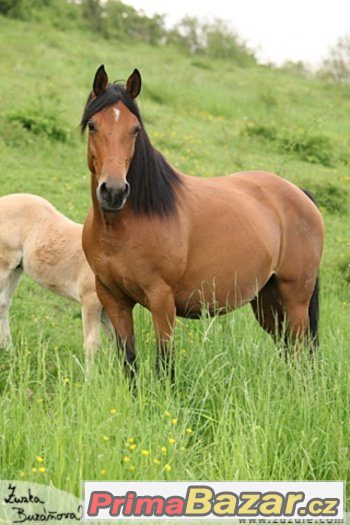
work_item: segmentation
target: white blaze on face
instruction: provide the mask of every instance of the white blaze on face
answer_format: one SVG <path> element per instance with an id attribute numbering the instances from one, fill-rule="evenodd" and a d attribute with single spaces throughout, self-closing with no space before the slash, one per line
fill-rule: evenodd
<path id="1" fill-rule="evenodd" d="M 113 108 L 113 110 L 115 114 L 115 118 L 116 122 L 118 122 L 120 115 L 120 110 L 116 109 L 118 108 Z"/>

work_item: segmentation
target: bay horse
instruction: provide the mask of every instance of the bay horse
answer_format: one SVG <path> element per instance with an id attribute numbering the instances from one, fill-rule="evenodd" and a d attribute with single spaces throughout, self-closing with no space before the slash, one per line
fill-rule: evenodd
<path id="1" fill-rule="evenodd" d="M 0 197 L 0 346 L 11 346 L 11 335 L 9 323 L 9 312 L 11 301 L 23 271 L 40 285 L 67 298 L 81 303 L 84 338 L 84 347 L 87 359 L 86 365 L 88 372 L 91 367 L 94 354 L 100 343 L 100 322 L 108 333 L 113 330 L 95 291 L 95 278 L 86 260 L 81 243 L 82 225 L 72 221 L 59 212 L 46 200 L 36 195 L 19 193 Z"/>
<path id="2" fill-rule="evenodd" d="M 96 291 L 124 347 L 126 362 L 133 366 L 135 354 L 132 310 L 137 302 L 151 311 L 161 363 L 167 357 L 176 315 L 195 318 L 201 315 L 203 304 L 211 315 L 222 314 L 250 303 L 260 325 L 273 336 L 279 336 L 286 330 L 287 337 L 296 340 L 293 348 L 302 348 L 297 342 L 311 338 L 316 345 L 318 333 L 318 271 L 323 247 L 324 229 L 322 217 L 317 207 L 307 194 L 290 182 L 273 173 L 250 171 L 212 178 L 203 178 L 186 175 L 173 168 L 151 144 L 135 100 L 141 91 L 141 75 L 136 68 L 124 85 L 109 82 L 103 64 L 97 70 L 81 121 L 82 133 L 88 127 L 87 161 L 91 174 L 92 207 L 85 221 L 83 231 L 83 249 L 96 277 Z"/>

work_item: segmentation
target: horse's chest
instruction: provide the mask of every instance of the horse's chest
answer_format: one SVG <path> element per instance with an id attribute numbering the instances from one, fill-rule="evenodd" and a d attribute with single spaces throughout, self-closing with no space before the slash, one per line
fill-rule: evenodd
<path id="1" fill-rule="evenodd" d="M 144 296 L 143 287 L 140 283 L 139 274 L 135 275 L 133 260 L 126 260 L 121 256 L 114 255 L 112 256 L 108 256 L 98 257 L 95 261 L 94 270 L 101 282 L 111 290 L 117 289 L 129 297 L 142 304 L 144 303 Z"/>

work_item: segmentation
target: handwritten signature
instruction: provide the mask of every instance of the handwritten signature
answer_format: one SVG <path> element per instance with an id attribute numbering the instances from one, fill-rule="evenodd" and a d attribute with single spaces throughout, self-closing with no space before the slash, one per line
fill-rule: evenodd
<path id="1" fill-rule="evenodd" d="M 34 494 L 29 487 L 24 495 L 17 495 L 17 486 L 10 483 L 8 487 L 8 493 L 3 501 L 7 505 L 12 505 L 12 509 L 15 513 L 15 518 L 12 523 L 16 524 L 19 523 L 32 522 L 61 521 L 66 519 L 71 520 L 81 521 L 83 517 L 83 505 L 78 505 L 76 512 L 60 512 L 52 510 L 47 510 L 45 506 L 45 501 L 38 496 Z M 27 512 L 24 506 L 28 504 L 38 504 L 43 505 L 39 512 Z"/>

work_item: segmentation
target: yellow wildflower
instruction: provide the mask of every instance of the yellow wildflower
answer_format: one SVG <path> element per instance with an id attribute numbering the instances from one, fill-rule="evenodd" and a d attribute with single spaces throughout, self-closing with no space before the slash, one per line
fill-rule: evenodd
<path id="1" fill-rule="evenodd" d="M 63 380 L 64 383 L 67 384 L 71 381 L 70 380 L 68 377 L 65 377 Z"/>
<path id="2" fill-rule="evenodd" d="M 42 463 L 44 461 L 42 457 L 40 456 L 36 456 L 36 460 L 38 463 Z"/>
<path id="3" fill-rule="evenodd" d="M 25 476 L 25 472 L 24 471 L 20 471 L 20 474 L 19 474 L 21 478 L 24 478 Z"/>
<path id="4" fill-rule="evenodd" d="M 100 471 L 100 475 L 103 476 L 106 474 L 106 469 L 105 468 L 101 468 Z"/>
<path id="5" fill-rule="evenodd" d="M 168 442 L 170 445 L 174 445 L 176 442 L 176 440 L 174 438 L 170 437 L 168 438 Z"/>
<path id="6" fill-rule="evenodd" d="M 40 466 L 38 469 L 38 470 L 40 473 L 44 473 L 46 472 L 46 468 L 44 466 Z"/>
<path id="7" fill-rule="evenodd" d="M 135 444 L 131 444 L 130 446 L 129 444 L 129 448 L 132 452 L 133 451 L 136 449 L 137 445 Z"/>
<path id="8" fill-rule="evenodd" d="M 115 415 L 117 411 L 115 408 L 113 408 L 110 410 L 110 414 L 112 415 Z"/>
<path id="9" fill-rule="evenodd" d="M 33 467 L 32 470 L 33 473 L 36 473 L 37 472 L 37 468 L 35 467 Z"/>
<path id="10" fill-rule="evenodd" d="M 186 428 L 186 433 L 188 434 L 192 434 L 193 432 L 194 431 L 190 428 Z"/>
<path id="11" fill-rule="evenodd" d="M 160 460 L 159 460 L 156 458 L 154 458 L 153 463 L 157 465 L 159 465 L 161 463 Z"/>
<path id="12" fill-rule="evenodd" d="M 161 452 L 163 453 L 164 456 L 167 452 L 167 448 L 164 446 L 162 446 L 161 448 Z"/>
<path id="13" fill-rule="evenodd" d="M 177 425 L 178 423 L 178 418 L 172 418 L 172 420 L 171 420 L 173 425 Z"/>
<path id="14" fill-rule="evenodd" d="M 103 434 L 102 439 L 107 442 L 108 441 L 110 440 L 110 437 L 106 435 L 104 435 Z"/>
<path id="15" fill-rule="evenodd" d="M 124 463 L 130 462 L 130 457 L 126 455 L 125 455 L 123 459 Z"/>
<path id="16" fill-rule="evenodd" d="M 170 464 L 166 464 L 164 467 L 164 469 L 166 472 L 170 472 L 172 467 L 171 466 Z"/>
<path id="17" fill-rule="evenodd" d="M 142 457 L 143 456 L 148 457 L 150 454 L 149 450 L 146 450 L 145 449 L 141 450 Z"/>
<path id="18" fill-rule="evenodd" d="M 128 468 L 128 470 L 132 472 L 135 471 L 136 467 L 134 465 L 130 465 Z"/>
<path id="19" fill-rule="evenodd" d="M 164 413 L 164 414 L 166 417 L 170 417 L 171 416 L 170 412 L 166 410 Z"/>
<path id="20" fill-rule="evenodd" d="M 133 437 L 129 437 L 127 440 L 128 443 L 130 444 L 134 443 L 134 438 Z"/>

